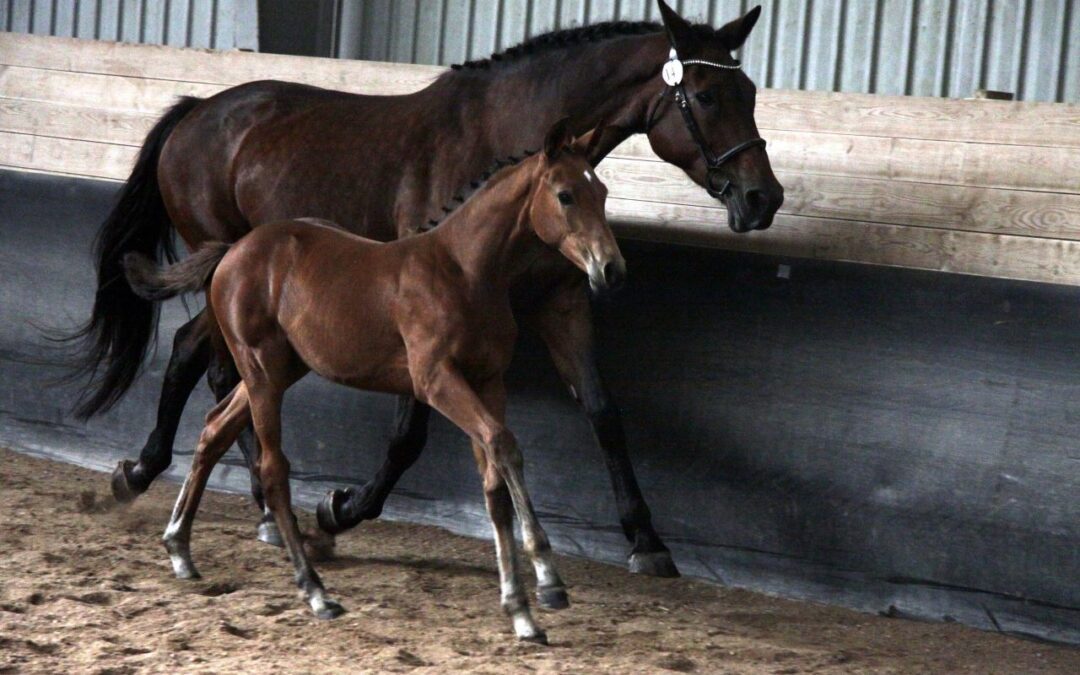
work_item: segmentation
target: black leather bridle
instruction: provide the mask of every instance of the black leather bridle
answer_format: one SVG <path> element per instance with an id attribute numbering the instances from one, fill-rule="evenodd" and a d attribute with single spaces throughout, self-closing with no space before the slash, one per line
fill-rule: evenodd
<path id="1" fill-rule="evenodd" d="M 703 65 L 722 69 L 735 70 L 742 68 L 738 65 L 730 65 L 695 59 L 684 61 L 678 59 L 676 50 L 672 48 L 663 75 L 666 86 L 659 96 L 666 97 L 668 91 L 673 89 L 676 104 L 682 116 L 688 132 L 698 147 L 707 166 L 706 183 L 706 191 L 715 199 L 724 199 L 733 182 L 721 176 L 721 167 L 739 154 L 753 147 L 765 147 L 766 141 L 760 137 L 744 141 L 717 155 L 709 147 L 692 112 L 690 101 L 683 82 L 682 73 L 683 65 Z M 647 124 L 646 133 L 651 129 L 655 108 Z M 717 188 L 717 180 L 723 180 L 722 184 Z"/>

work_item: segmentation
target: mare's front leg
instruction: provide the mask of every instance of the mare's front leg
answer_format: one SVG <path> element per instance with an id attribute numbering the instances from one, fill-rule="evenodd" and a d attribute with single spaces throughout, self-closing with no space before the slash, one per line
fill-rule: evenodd
<path id="1" fill-rule="evenodd" d="M 555 568 L 548 538 L 537 518 L 524 484 L 523 461 L 514 437 L 504 426 L 505 393 L 501 380 L 488 383 L 479 396 L 459 372 L 442 362 L 425 368 L 412 368 L 419 396 L 458 426 L 470 436 L 484 483 L 485 499 L 494 530 L 503 609 L 511 618 L 517 638 L 546 644 L 546 634 L 536 624 L 531 614 L 517 564 L 511 506 L 521 522 L 524 545 L 537 570 L 539 597 L 552 599 L 546 604 L 556 607 L 567 606 L 565 588 Z"/>
<path id="2" fill-rule="evenodd" d="M 147 490 L 154 479 L 171 465 L 174 441 L 184 408 L 192 390 L 206 370 L 211 351 L 206 310 L 198 314 L 176 332 L 160 395 L 156 423 L 141 451 L 138 461 L 121 460 L 112 475 L 111 486 L 114 497 L 121 503 L 129 502 Z"/>
<path id="3" fill-rule="evenodd" d="M 388 447 L 386 459 L 372 480 L 358 490 L 352 488 L 331 490 L 317 506 L 317 519 L 320 529 L 330 534 L 336 534 L 356 526 L 362 521 L 375 519 L 381 514 L 384 503 L 400 478 L 418 459 L 426 443 L 431 408 L 411 396 L 403 396 L 398 399 L 395 431 Z"/>
<path id="4" fill-rule="evenodd" d="M 574 396 L 582 405 L 592 425 L 596 439 L 604 455 L 614 491 L 624 534 L 633 545 L 629 558 L 630 572 L 662 577 L 678 577 L 679 573 L 668 550 L 651 524 L 651 512 L 641 492 L 628 453 L 620 411 L 611 398 L 599 374 L 596 362 L 592 315 L 584 278 L 559 288 L 532 318 L 549 349 L 557 369 Z"/>

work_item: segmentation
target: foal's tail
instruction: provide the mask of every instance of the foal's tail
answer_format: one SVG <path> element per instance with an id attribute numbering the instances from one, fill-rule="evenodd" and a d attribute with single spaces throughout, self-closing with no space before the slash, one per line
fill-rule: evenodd
<path id="1" fill-rule="evenodd" d="M 208 284 L 215 269 L 231 247 L 230 243 L 210 242 L 203 245 L 194 253 L 178 263 L 166 266 L 160 266 L 154 261 L 141 253 L 131 252 L 124 255 L 123 262 L 124 272 L 128 283 L 136 295 L 143 299 L 154 302 L 167 299 L 181 294 L 203 290 Z"/>
<path id="2" fill-rule="evenodd" d="M 172 237 L 172 228 L 158 183 L 157 171 L 162 149 L 176 125 L 202 101 L 197 98 L 183 97 L 166 112 L 149 132 L 137 158 L 129 178 L 119 192 L 115 205 L 99 231 L 95 247 L 97 266 L 97 289 L 91 317 L 88 322 L 73 334 L 58 336 L 59 341 L 85 341 L 84 353 L 78 357 L 72 378 L 89 373 L 91 380 L 84 390 L 75 414 L 84 420 L 107 410 L 118 401 L 132 384 L 140 371 L 156 334 L 158 306 L 135 295 L 123 280 L 121 260 L 125 253 L 134 251 L 158 260 L 176 260 L 176 253 Z"/>

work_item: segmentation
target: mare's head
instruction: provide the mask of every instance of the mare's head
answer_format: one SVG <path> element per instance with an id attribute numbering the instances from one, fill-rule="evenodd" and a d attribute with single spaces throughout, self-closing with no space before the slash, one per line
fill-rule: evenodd
<path id="1" fill-rule="evenodd" d="M 682 168 L 692 179 L 726 204 L 730 229 L 738 233 L 768 228 L 783 201 L 783 189 L 773 173 L 754 119 L 756 88 L 730 54 L 745 42 L 760 15 L 760 6 L 717 30 L 704 26 L 692 26 L 662 0 L 658 0 L 665 29 L 672 51 L 663 71 L 664 89 L 657 105 L 651 110 L 647 132 L 652 149 L 663 159 Z"/>
<path id="2" fill-rule="evenodd" d="M 547 134 L 534 178 L 528 209 L 532 229 L 543 242 L 556 249 L 573 264 L 587 274 L 592 291 L 599 293 L 617 290 L 625 280 L 626 264 L 605 217 L 606 188 L 596 175 L 588 158 L 601 133 L 599 127 L 575 140 L 570 133 L 568 119 L 556 123 Z"/>

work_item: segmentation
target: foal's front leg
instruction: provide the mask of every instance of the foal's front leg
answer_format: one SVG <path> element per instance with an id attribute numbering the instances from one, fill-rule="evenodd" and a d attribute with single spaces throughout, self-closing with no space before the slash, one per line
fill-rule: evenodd
<path id="1" fill-rule="evenodd" d="M 555 366 L 575 397 L 582 405 L 592 425 L 596 439 L 604 455 L 614 491 L 624 534 L 633 546 L 628 560 L 630 572 L 662 577 L 678 577 L 679 573 L 668 549 L 654 529 L 651 520 L 651 512 L 640 490 L 627 449 L 620 411 L 610 397 L 597 368 L 591 309 L 583 276 L 581 281 L 568 284 L 559 289 L 532 318 L 552 356 Z"/>
<path id="2" fill-rule="evenodd" d="M 524 484 L 521 456 L 514 437 L 504 426 L 505 392 L 500 381 L 485 387 L 482 399 L 455 369 L 445 364 L 420 369 L 423 375 L 418 377 L 414 374 L 419 396 L 468 434 L 478 449 L 477 457 L 484 483 L 486 501 L 494 530 L 500 575 L 502 606 L 513 622 L 515 633 L 522 640 L 546 643 L 546 634 L 536 624 L 531 614 L 516 562 L 513 526 L 507 496 L 522 524 L 523 540 L 536 566 L 541 587 L 538 593 L 543 596 L 545 587 L 554 595 L 561 591 L 563 601 L 550 604 L 566 606 L 565 588 L 554 566 L 548 539 L 536 517 Z"/>

